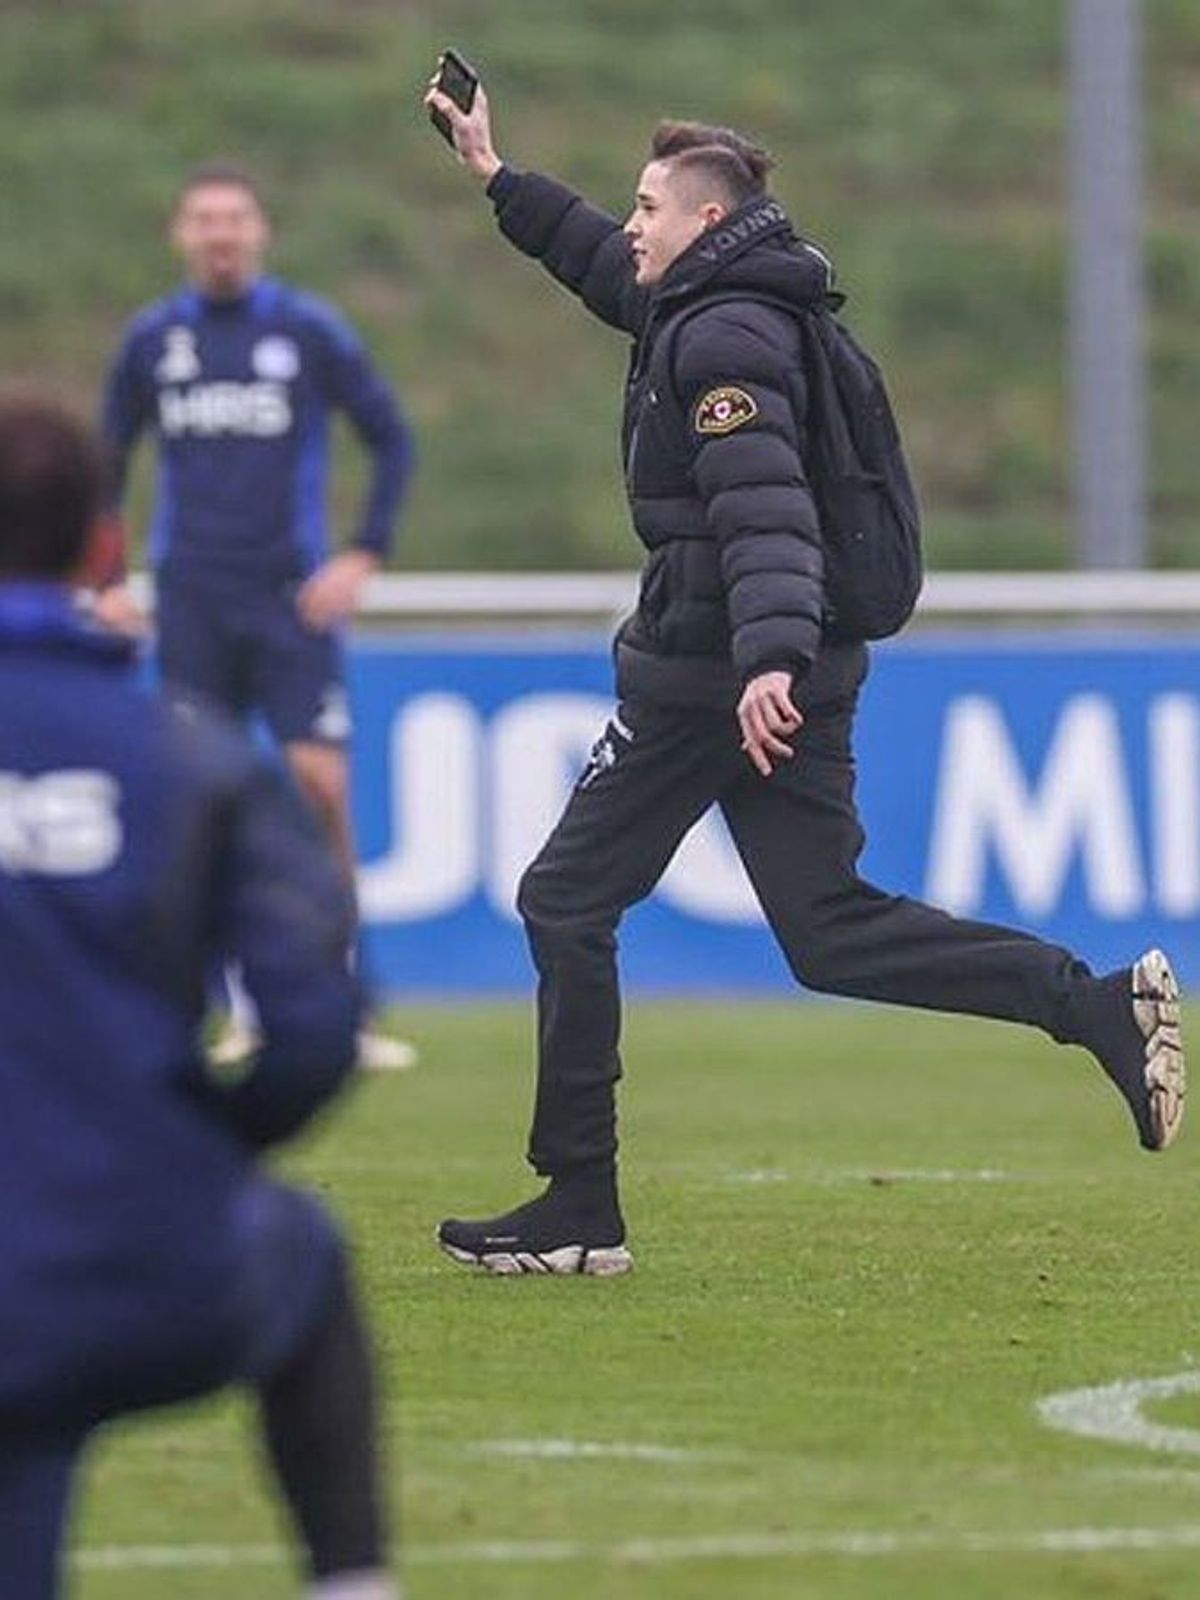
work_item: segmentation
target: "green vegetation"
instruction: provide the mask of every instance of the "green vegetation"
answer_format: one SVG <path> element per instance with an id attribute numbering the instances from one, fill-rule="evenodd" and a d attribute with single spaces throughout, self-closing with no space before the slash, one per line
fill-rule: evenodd
<path id="1" fill-rule="evenodd" d="M 402 1502 L 413 1600 L 728 1600 L 1010 1599 L 1022 1593 L 1065 1600 L 1189 1600 L 1196 1592 L 1194 1460 L 1050 1432 L 1035 1417 L 1036 1400 L 1061 1390 L 1178 1373 L 1194 1365 L 1200 1280 L 1192 1135 L 1162 1158 L 1139 1152 L 1124 1107 L 1086 1056 L 1004 1026 L 817 1004 L 632 1006 L 623 1101 L 628 1215 L 638 1268 L 625 1280 L 494 1280 L 466 1273 L 437 1254 L 430 1234 L 439 1215 L 507 1205 L 533 1188 L 518 1159 L 527 1107 L 530 1018 L 527 1007 L 408 1011 L 401 1022 L 424 1052 L 416 1073 L 373 1079 L 286 1166 L 330 1197 L 357 1239 L 391 1402 L 395 1502 Z M 255 1476 L 241 1407 L 225 1404 L 117 1428 L 96 1450 L 75 1540 L 82 1553 L 75 1600 L 281 1600 L 297 1590 L 276 1553 L 283 1530 Z M 1143 1548 L 1034 1550 L 1039 1533 L 1141 1529 Z M 494 1453 L 511 1441 L 641 1446 L 645 1454 L 559 1458 Z M 1200 1428 L 1200 1398 L 1188 1394 L 1147 1408 L 1153 1421 Z M 898 1534 L 903 1551 L 843 1548 L 851 1533 Z M 667 1561 L 659 1541 L 712 1539 L 711 1553 Z M 770 1537 L 784 1542 L 779 1556 L 753 1554 Z"/>
<path id="2" fill-rule="evenodd" d="M 124 316 L 172 280 L 161 237 L 164 213 L 183 168 L 214 153 L 244 158 L 261 172 L 278 213 L 278 268 L 344 304 L 403 387 L 423 441 L 423 465 L 404 560 L 423 566 L 620 566 L 634 557 L 620 498 L 615 423 L 624 351 L 495 237 L 486 207 L 424 123 L 417 101 L 439 44 L 453 39 L 486 69 L 503 149 L 518 163 L 545 166 L 622 212 L 652 124 L 662 112 L 728 121 L 761 135 L 783 159 L 777 188 L 800 225 L 835 253 L 857 325 L 887 363 L 929 511 L 931 556 L 936 565 L 1038 565 L 1068 560 L 1064 391 L 1063 45 L 1061 0 L 896 0 L 870 8 L 832 0 L 699 0 L 680 8 L 632 0 L 206 0 L 7 0 L 0 8 L 0 187 L 6 199 L 0 273 L 3 372 L 48 374 L 89 405 Z M 1194 247 L 1196 106 L 1200 88 L 1200 10 L 1189 0 L 1147 0 L 1154 543 L 1158 562 L 1200 564 L 1200 456 L 1192 440 L 1200 372 L 1200 260 Z"/>

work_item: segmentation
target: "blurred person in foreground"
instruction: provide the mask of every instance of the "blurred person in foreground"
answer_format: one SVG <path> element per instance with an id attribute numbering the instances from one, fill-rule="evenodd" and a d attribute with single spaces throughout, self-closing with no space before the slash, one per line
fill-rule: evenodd
<path id="1" fill-rule="evenodd" d="M 371 1361 L 344 1246 L 333 1221 L 316 1201 L 259 1173 L 257 1152 L 297 1131 L 342 1084 L 354 1062 L 360 1000 L 343 956 L 351 918 L 343 881 L 309 814 L 277 771 L 232 726 L 149 695 L 135 682 L 129 642 L 83 618 L 71 590 L 106 569 L 118 531 L 101 514 L 100 461 L 89 437 L 64 411 L 32 395 L 0 398 L 0 894 L 0 1208 L 6 1220 L 0 1240 L 0 1593 L 8 1600 L 49 1600 L 60 1591 L 60 1552 L 72 1481 L 91 1433 L 114 1416 L 244 1382 L 256 1390 L 265 1448 L 308 1555 L 313 1600 L 399 1600 L 386 1569 Z M 261 1016 L 262 1050 L 237 1079 L 216 1081 L 197 1044 L 209 966 L 236 956 Z"/>
<path id="2" fill-rule="evenodd" d="M 537 1092 L 528 1160 L 550 1183 L 539 1197 L 495 1218 L 443 1221 L 438 1240 L 454 1259 L 496 1272 L 622 1273 L 632 1264 L 616 1182 L 615 1085 L 620 1075 L 616 929 L 623 911 L 652 891 L 686 832 L 712 804 L 719 804 L 764 913 L 798 980 L 815 991 L 1024 1022 L 1093 1052 L 1128 1104 L 1143 1147 L 1161 1150 L 1177 1135 L 1183 1111 L 1184 1069 L 1176 980 L 1160 951 L 1102 979 L 1068 951 L 1008 929 L 965 921 L 866 884 L 855 870 L 864 839 L 854 800 L 852 721 L 869 660 L 865 644 L 837 636 L 824 596 L 822 529 L 804 463 L 811 412 L 803 370 L 800 313 L 831 302 L 832 272 L 826 255 L 800 237 L 765 187 L 771 158 L 735 131 L 693 123 L 660 124 L 624 227 L 551 178 L 505 165 L 493 146 L 487 97 L 481 88 L 468 115 L 432 86 L 425 101 L 448 118 L 461 162 L 485 186 L 503 235 L 580 297 L 587 310 L 633 339 L 622 440 L 633 526 L 648 552 L 637 611 L 621 626 L 616 643 L 617 707 L 550 838 L 523 878 L 517 899 L 539 975 Z"/>
<path id="3" fill-rule="evenodd" d="M 188 284 L 134 316 L 108 374 L 102 424 L 122 494 L 132 450 L 143 431 L 153 432 L 158 452 L 157 498 L 147 548 L 155 572 L 157 661 L 168 693 L 209 700 L 236 715 L 261 714 L 333 845 L 347 882 L 353 884 L 355 866 L 346 747 L 351 731 L 339 630 L 353 616 L 366 581 L 382 564 L 411 469 L 412 439 L 390 388 L 347 323 L 326 303 L 262 273 L 271 229 L 255 180 L 237 167 L 212 164 L 195 169 L 183 184 L 173 215 L 170 239 L 185 265 Z M 328 521 L 328 428 L 331 411 L 347 416 L 371 460 L 371 475 L 356 536 L 350 547 L 331 554 Z M 411 1045 L 369 1028 L 359 1041 L 364 1065 L 400 1069 L 416 1059 Z M 253 1049 L 253 1021 L 234 984 L 234 1024 L 214 1049 L 217 1060 L 235 1061 Z M 105 586 L 97 602 L 101 620 L 131 631 L 144 625 L 124 583 Z"/>

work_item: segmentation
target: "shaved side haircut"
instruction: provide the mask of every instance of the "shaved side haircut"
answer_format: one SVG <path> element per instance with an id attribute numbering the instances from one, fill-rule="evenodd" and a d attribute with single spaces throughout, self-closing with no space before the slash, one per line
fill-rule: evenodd
<path id="1" fill-rule="evenodd" d="M 669 163 L 672 172 L 693 180 L 695 192 L 709 191 L 734 209 L 765 194 L 767 176 L 775 164 L 770 152 L 731 129 L 689 121 L 663 120 L 655 130 L 651 143 L 652 159 Z"/>

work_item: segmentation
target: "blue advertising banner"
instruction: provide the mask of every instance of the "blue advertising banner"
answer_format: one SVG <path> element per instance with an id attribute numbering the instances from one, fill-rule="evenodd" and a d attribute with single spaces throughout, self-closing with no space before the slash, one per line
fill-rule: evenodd
<path id="1" fill-rule="evenodd" d="M 1186 984 L 1200 985 L 1200 641 L 1166 636 L 1089 640 L 1072 635 L 922 635 L 876 648 L 858 726 L 859 793 L 869 840 L 862 871 L 883 888 L 921 896 L 959 914 L 1018 925 L 1071 947 L 1098 968 L 1117 967 L 1154 941 L 1169 947 Z M 350 676 L 356 731 L 354 772 L 367 957 L 374 983 L 393 994 L 527 993 L 532 974 L 514 904 L 516 883 L 556 818 L 613 705 L 608 643 L 595 635 L 467 634 L 359 639 L 351 654 Z M 626 983 L 640 990 L 742 992 L 789 988 L 793 981 L 762 922 L 724 826 L 714 813 L 692 830 L 653 897 L 630 912 L 621 935 Z"/>

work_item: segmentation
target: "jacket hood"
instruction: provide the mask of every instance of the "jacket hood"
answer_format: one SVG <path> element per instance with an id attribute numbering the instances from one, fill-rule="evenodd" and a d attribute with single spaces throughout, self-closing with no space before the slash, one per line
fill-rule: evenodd
<path id="1" fill-rule="evenodd" d="M 840 305 L 844 297 L 834 290 L 835 273 L 829 258 L 815 245 L 797 234 L 783 207 L 770 197 L 756 198 L 729 215 L 720 225 L 701 234 L 668 268 L 653 295 L 657 307 L 672 307 L 698 294 L 744 292 L 767 296 L 803 308 L 818 303 Z"/>

